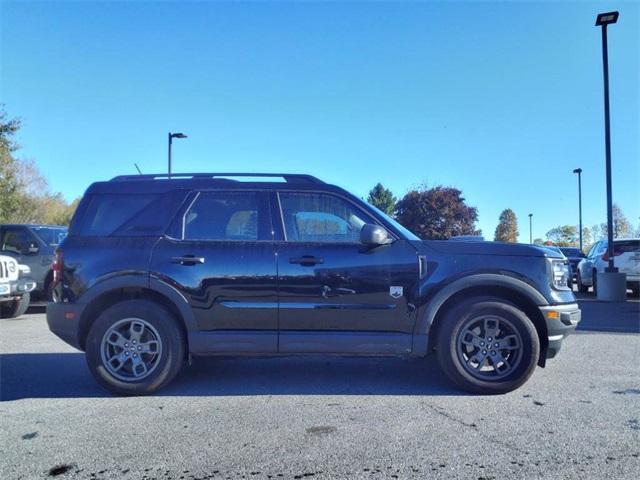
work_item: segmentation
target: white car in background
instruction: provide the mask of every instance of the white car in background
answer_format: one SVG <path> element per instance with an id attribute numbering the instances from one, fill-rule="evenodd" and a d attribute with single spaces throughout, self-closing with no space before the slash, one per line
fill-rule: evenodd
<path id="1" fill-rule="evenodd" d="M 15 318 L 20 316 L 26 312 L 30 302 L 30 292 L 36 288 L 36 282 L 32 279 L 27 277 L 30 273 L 30 267 L 21 265 L 12 257 L 4 255 L 0 255 L 0 318 Z"/>
<path id="2" fill-rule="evenodd" d="M 620 273 L 625 273 L 627 277 L 627 288 L 632 290 L 635 296 L 640 293 L 640 238 L 631 238 L 627 239 L 614 239 L 613 254 L 614 266 L 618 268 Z M 582 259 L 577 266 L 577 280 L 578 290 L 583 293 L 587 292 L 589 287 L 593 287 L 594 294 L 597 290 L 597 273 L 602 273 L 608 265 L 607 247 L 608 243 L 607 240 L 601 240 L 592 246 L 586 258 Z"/>

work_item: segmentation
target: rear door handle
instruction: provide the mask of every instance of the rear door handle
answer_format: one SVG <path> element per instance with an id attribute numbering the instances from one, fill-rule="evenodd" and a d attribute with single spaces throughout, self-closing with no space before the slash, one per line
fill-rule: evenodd
<path id="1" fill-rule="evenodd" d="M 305 255 L 300 257 L 293 257 L 289 259 L 289 264 L 299 264 L 303 266 L 311 266 L 324 263 L 324 261 L 322 258 L 316 257 L 309 255 Z"/>
<path id="2" fill-rule="evenodd" d="M 197 257 L 193 255 L 187 255 L 179 257 L 173 257 L 170 262 L 188 266 L 199 264 L 204 264 L 206 258 L 202 257 Z"/>

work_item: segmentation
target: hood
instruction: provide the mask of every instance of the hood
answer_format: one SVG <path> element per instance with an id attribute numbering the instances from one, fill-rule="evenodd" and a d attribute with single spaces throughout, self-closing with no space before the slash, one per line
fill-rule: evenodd
<path id="1" fill-rule="evenodd" d="M 527 256 L 535 257 L 563 258 L 561 255 L 554 251 L 534 245 L 527 244 L 485 241 L 477 241 L 425 240 L 416 243 L 416 247 L 425 246 L 444 254 L 477 255 Z"/>

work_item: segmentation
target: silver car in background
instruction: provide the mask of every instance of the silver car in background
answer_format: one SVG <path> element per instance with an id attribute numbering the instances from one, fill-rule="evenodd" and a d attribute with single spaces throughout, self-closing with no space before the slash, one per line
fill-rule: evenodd
<path id="1" fill-rule="evenodd" d="M 613 251 L 614 266 L 618 268 L 620 273 L 625 273 L 627 277 L 627 288 L 632 290 L 634 295 L 640 294 L 640 238 L 630 238 L 626 239 L 618 239 L 614 240 Z M 577 268 L 577 280 L 578 290 L 583 293 L 587 292 L 590 286 L 593 288 L 594 293 L 597 293 L 597 273 L 602 273 L 608 265 L 608 261 L 607 248 L 608 244 L 607 240 L 602 240 L 595 243 L 591 248 L 586 258 L 580 261 Z"/>

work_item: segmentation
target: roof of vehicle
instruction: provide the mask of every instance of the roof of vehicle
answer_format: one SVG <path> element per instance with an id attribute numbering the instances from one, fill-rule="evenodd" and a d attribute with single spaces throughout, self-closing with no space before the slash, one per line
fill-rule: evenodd
<path id="1" fill-rule="evenodd" d="M 94 182 L 88 189 L 86 193 L 90 194 L 97 193 L 162 193 L 174 190 L 214 189 L 230 189 L 299 190 L 317 190 L 346 192 L 342 189 L 334 185 L 328 184 L 313 176 L 304 174 L 276 173 L 175 173 L 170 176 L 166 174 L 126 175 L 115 177 L 109 181 Z"/>

